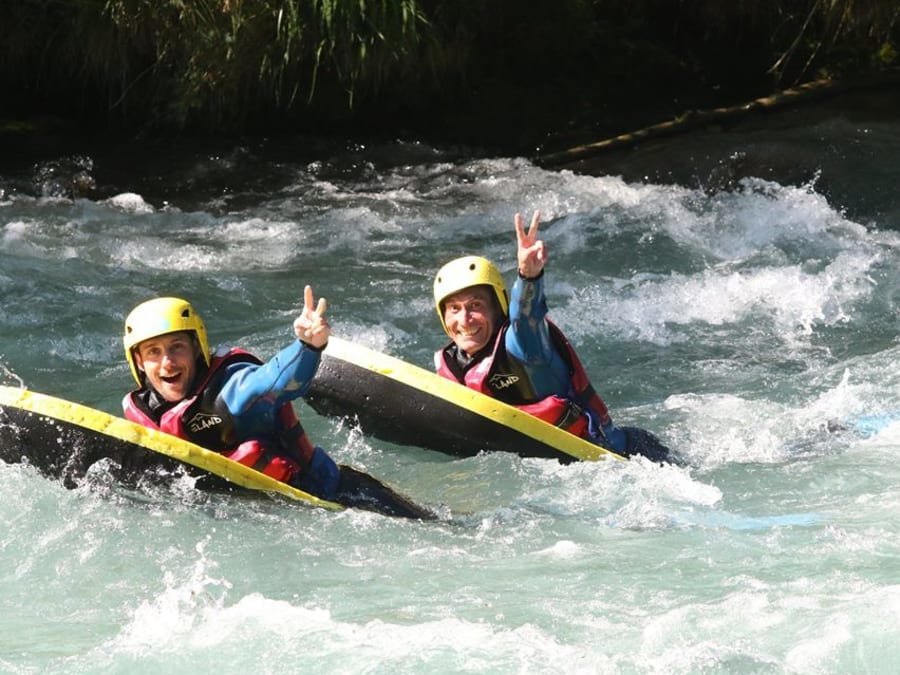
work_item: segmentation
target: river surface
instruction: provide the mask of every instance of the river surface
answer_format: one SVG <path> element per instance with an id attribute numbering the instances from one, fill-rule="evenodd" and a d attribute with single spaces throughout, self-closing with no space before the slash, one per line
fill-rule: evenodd
<path id="1" fill-rule="evenodd" d="M 431 299 L 432 275 L 447 259 L 473 252 L 493 258 L 511 282 L 515 264 L 514 213 L 542 210 L 551 316 L 571 338 L 616 421 L 654 430 L 684 459 L 684 466 L 660 466 L 641 460 L 569 464 L 495 453 L 459 458 L 368 438 L 350 423 L 321 417 L 300 401 L 296 406 L 310 435 L 338 460 L 366 470 L 445 515 L 436 523 L 405 521 L 356 510 L 332 512 L 272 499 L 199 492 L 187 478 L 170 485 L 128 490 L 96 471 L 73 491 L 21 464 L 0 464 L 0 673 L 894 673 L 900 669 L 900 233 L 900 122 L 836 118 L 764 136 L 749 131 L 702 145 L 705 156 L 733 165 L 736 145 L 807 166 L 826 148 L 822 180 L 745 169 L 728 181 L 672 181 L 546 170 L 521 157 L 495 157 L 401 141 L 374 145 L 297 141 L 83 153 L 46 158 L 0 176 L 0 381 L 116 413 L 131 382 L 120 345 L 124 317 L 136 303 L 163 293 L 189 297 L 205 320 L 213 342 L 243 346 L 266 358 L 287 342 L 307 283 L 327 299 L 335 334 L 426 367 L 444 339 Z M 688 153 L 661 151 L 660 160 L 690 170 Z"/>

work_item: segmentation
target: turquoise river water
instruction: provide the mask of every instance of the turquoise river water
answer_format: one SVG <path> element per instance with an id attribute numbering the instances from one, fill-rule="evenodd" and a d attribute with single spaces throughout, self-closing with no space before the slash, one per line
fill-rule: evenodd
<path id="1" fill-rule="evenodd" d="M 230 343 L 268 357 L 288 340 L 306 282 L 328 299 L 335 334 L 426 367 L 444 339 L 430 297 L 434 271 L 449 258 L 476 252 L 494 259 L 511 281 L 515 263 L 514 212 L 543 211 L 551 316 L 570 336 L 617 422 L 651 428 L 685 459 L 685 466 L 659 466 L 642 460 L 569 464 L 488 452 L 464 459 L 368 438 L 351 424 L 319 416 L 301 401 L 296 405 L 311 436 L 339 461 L 359 466 L 446 515 L 435 523 L 404 521 L 361 511 L 330 512 L 283 501 L 199 492 L 187 478 L 171 485 L 127 490 L 97 471 L 72 491 L 23 464 L 0 465 L 0 673 L 893 673 L 900 670 L 900 211 L 900 123 L 835 119 L 765 137 L 766 153 L 815 163 L 817 149 L 829 152 L 808 181 L 749 174 L 724 183 L 589 176 L 543 169 L 521 157 L 474 157 L 463 151 L 399 142 L 374 146 L 313 143 L 231 145 L 159 155 L 58 157 L 0 177 L 0 381 L 116 413 L 131 383 L 120 345 L 124 316 L 136 303 L 160 293 L 188 296 L 202 313 L 214 343 Z M 98 190 L 73 200 L 66 187 L 76 173 L 96 181 Z M 730 140 L 751 150 L 762 142 L 749 131 Z M 706 146 L 726 164 L 734 151 L 719 143 Z"/>

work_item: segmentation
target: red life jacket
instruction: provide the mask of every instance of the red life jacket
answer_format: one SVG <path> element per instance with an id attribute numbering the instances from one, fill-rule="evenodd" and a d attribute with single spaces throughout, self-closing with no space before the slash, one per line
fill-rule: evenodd
<path id="1" fill-rule="evenodd" d="M 278 447 L 273 448 L 256 439 L 239 442 L 233 440 L 233 422 L 231 414 L 223 404 L 216 404 L 221 389 L 226 365 L 238 362 L 262 363 L 259 359 L 239 348 L 213 355 L 208 371 L 191 394 L 163 413 L 158 423 L 144 402 L 136 395 L 142 390 L 132 391 L 123 398 L 124 417 L 144 426 L 162 431 L 221 453 L 228 458 L 255 469 L 279 481 L 287 482 L 309 464 L 314 448 L 302 427 L 291 404 L 286 402 L 278 411 Z"/>
<path id="2" fill-rule="evenodd" d="M 538 400 L 525 370 L 517 360 L 509 357 L 505 348 L 505 335 L 509 327 L 508 321 L 500 330 L 490 353 L 461 374 L 450 367 L 448 348 L 453 346 L 452 342 L 435 353 L 435 364 L 438 375 L 461 383 L 472 389 L 512 405 L 540 419 L 588 440 L 594 440 L 591 435 L 585 408 L 594 411 L 602 426 L 610 422 L 607 406 L 595 391 L 583 366 L 573 348 L 558 327 L 548 320 L 551 339 L 570 370 L 571 393 L 569 397 L 551 395 Z"/>

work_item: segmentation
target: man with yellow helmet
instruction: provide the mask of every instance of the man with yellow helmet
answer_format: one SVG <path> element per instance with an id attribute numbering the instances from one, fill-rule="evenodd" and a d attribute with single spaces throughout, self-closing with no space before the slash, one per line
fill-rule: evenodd
<path id="1" fill-rule="evenodd" d="M 305 395 L 331 333 L 325 315 L 327 302 L 321 297 L 315 307 L 312 288 L 305 286 L 303 311 L 292 324 L 297 339 L 265 363 L 243 350 L 222 348 L 211 354 L 204 323 L 188 301 L 171 297 L 156 298 L 136 306 L 126 318 L 123 342 L 126 359 L 138 388 L 125 396 L 123 404 L 126 419 L 189 440 L 321 498 L 399 516 L 430 519 L 435 515 L 416 505 L 372 477 L 347 466 L 337 466 L 323 449 L 312 444 L 297 418 L 291 401 Z"/>
<path id="2" fill-rule="evenodd" d="M 434 300 L 441 323 L 451 342 L 435 353 L 435 366 L 438 374 L 517 407 L 537 417 L 625 456 L 642 454 L 655 461 L 669 460 L 669 450 L 648 431 L 632 427 L 616 427 L 605 404 L 595 391 L 573 348 L 558 328 L 546 319 L 548 310 L 543 285 L 547 251 L 545 243 L 537 237 L 540 214 L 535 212 L 527 233 L 520 213 L 515 215 L 517 243 L 518 275 L 509 296 L 499 271 L 489 260 L 476 256 L 467 256 L 450 261 L 439 270 L 434 280 Z"/>

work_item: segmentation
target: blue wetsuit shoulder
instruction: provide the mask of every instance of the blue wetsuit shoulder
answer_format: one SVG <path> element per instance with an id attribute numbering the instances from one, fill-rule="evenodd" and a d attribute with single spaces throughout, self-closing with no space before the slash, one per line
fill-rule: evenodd
<path id="1" fill-rule="evenodd" d="M 297 339 L 266 362 L 260 365 L 247 362 L 238 362 L 227 366 L 224 383 L 219 393 L 219 397 L 234 417 L 238 419 L 260 405 L 271 410 L 278 410 L 283 404 L 303 396 L 306 392 L 318 368 L 321 352 L 306 346 Z"/>

